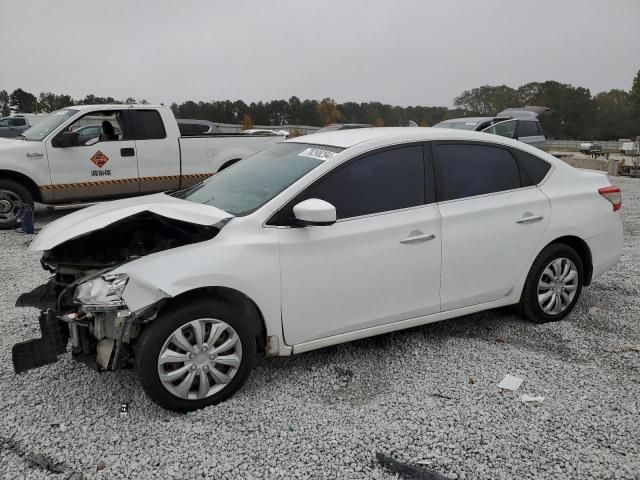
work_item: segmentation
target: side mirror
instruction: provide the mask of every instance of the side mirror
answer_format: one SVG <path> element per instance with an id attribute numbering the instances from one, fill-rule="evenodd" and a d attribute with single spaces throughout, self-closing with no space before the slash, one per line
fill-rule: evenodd
<path id="1" fill-rule="evenodd" d="M 335 206 L 323 200 L 313 198 L 300 202 L 293 207 L 293 212 L 299 226 L 323 226 L 335 224 L 337 218 Z"/>
<path id="2" fill-rule="evenodd" d="M 52 144 L 54 147 L 58 147 L 60 148 L 76 146 L 78 145 L 79 133 L 75 132 L 65 131 L 60 133 L 57 137 L 53 139 Z"/>

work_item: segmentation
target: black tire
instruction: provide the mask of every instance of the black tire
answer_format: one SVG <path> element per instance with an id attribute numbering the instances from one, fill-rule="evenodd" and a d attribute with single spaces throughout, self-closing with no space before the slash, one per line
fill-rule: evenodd
<path id="1" fill-rule="evenodd" d="M 0 203 L 0 230 L 15 229 L 18 225 L 17 202 L 21 202 L 29 205 L 33 210 L 34 202 L 33 197 L 27 188 L 14 180 L 0 179 Z M 9 205 L 10 211 L 6 212 L 4 211 L 8 201 Z"/>
<path id="2" fill-rule="evenodd" d="M 519 313 L 526 319 L 535 323 L 543 323 L 559 321 L 568 315 L 574 307 L 580 296 L 583 284 L 584 274 L 584 268 L 582 260 L 575 250 L 568 246 L 563 244 L 551 244 L 544 249 L 535 259 L 528 274 L 518 307 Z M 576 267 L 578 275 L 576 291 L 574 297 L 568 306 L 558 314 L 549 314 L 543 310 L 538 301 L 538 284 L 545 269 L 553 260 L 564 258 L 571 260 Z"/>
<path id="3" fill-rule="evenodd" d="M 179 412 L 186 412 L 196 410 L 219 403 L 229 398 L 244 384 L 255 364 L 256 358 L 256 333 L 251 321 L 245 318 L 230 304 L 220 299 L 198 300 L 192 298 L 187 301 L 178 302 L 161 311 L 158 318 L 146 325 L 134 348 L 134 362 L 137 375 L 144 390 L 154 402 L 167 409 Z M 194 320 L 204 318 L 213 318 L 224 322 L 233 328 L 240 339 L 242 351 L 241 363 L 231 381 L 221 390 L 208 397 L 200 399 L 186 399 L 178 397 L 165 388 L 158 373 L 158 357 L 165 342 L 177 328 Z"/>

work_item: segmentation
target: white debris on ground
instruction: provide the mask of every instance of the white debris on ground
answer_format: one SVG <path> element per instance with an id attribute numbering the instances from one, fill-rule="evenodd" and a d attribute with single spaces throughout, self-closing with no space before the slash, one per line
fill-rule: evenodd
<path id="1" fill-rule="evenodd" d="M 509 309 L 491 311 L 292 357 L 261 360 L 245 387 L 232 400 L 186 416 L 164 411 L 144 396 L 132 371 L 99 374 L 65 357 L 56 364 L 16 376 L 11 367 L 11 345 L 38 335 L 36 310 L 13 308 L 17 295 L 45 281 L 48 275 L 39 267 L 39 255 L 25 252 L 29 237 L 15 232 L 0 232 L 0 345 L 0 477 L 5 478 L 206 478 L 225 479 L 251 478 L 390 479 L 398 476 L 376 461 L 377 455 L 453 479 L 569 479 L 640 478 L 640 352 L 628 347 L 640 345 L 640 179 L 613 179 L 622 188 L 626 246 L 620 264 L 585 290 L 575 310 L 565 321 L 540 326 L 522 321 Z M 516 393 L 495 388 L 506 371 L 526 380 Z M 534 407 L 520 400 L 524 394 L 546 398 Z M 129 402 L 128 416 L 120 417 L 120 404 Z M 48 214 L 37 218 L 39 225 L 53 217 Z"/>

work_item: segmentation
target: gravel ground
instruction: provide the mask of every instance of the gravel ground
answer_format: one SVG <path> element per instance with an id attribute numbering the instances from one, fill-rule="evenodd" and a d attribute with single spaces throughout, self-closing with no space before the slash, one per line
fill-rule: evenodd
<path id="1" fill-rule="evenodd" d="M 162 410 L 144 396 L 132 371 L 99 374 L 64 357 L 58 363 L 16 377 L 11 368 L 10 347 L 16 342 L 37 336 L 36 310 L 13 308 L 16 296 L 48 278 L 38 263 L 39 255 L 25 252 L 29 237 L 15 232 L 0 232 L 0 309 L 2 313 L 0 361 L 0 477 L 5 478 L 321 478 L 380 479 L 403 478 L 376 461 L 377 452 L 451 479 L 640 478 L 640 350 L 640 297 L 640 180 L 616 179 L 624 198 L 625 247 L 621 263 L 586 289 L 574 312 L 564 322 L 542 325 L 524 323 L 509 310 L 491 311 L 292 357 L 261 360 L 245 387 L 230 401 L 186 416 Z M 507 372 L 525 379 L 518 392 L 500 391 L 495 387 Z M 522 394 L 545 397 L 543 404 L 525 404 L 519 400 Z M 119 407 L 122 401 L 131 401 L 128 417 L 119 417 Z M 56 216 L 47 213 L 39 218 L 40 226 Z"/>

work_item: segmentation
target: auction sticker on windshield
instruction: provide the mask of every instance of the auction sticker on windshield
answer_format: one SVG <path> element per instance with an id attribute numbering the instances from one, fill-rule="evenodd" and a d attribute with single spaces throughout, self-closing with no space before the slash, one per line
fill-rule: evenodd
<path id="1" fill-rule="evenodd" d="M 324 161 L 331 159 L 337 153 L 334 152 L 317 148 L 307 148 L 298 154 L 298 156 L 302 156 L 316 159 Z"/>

